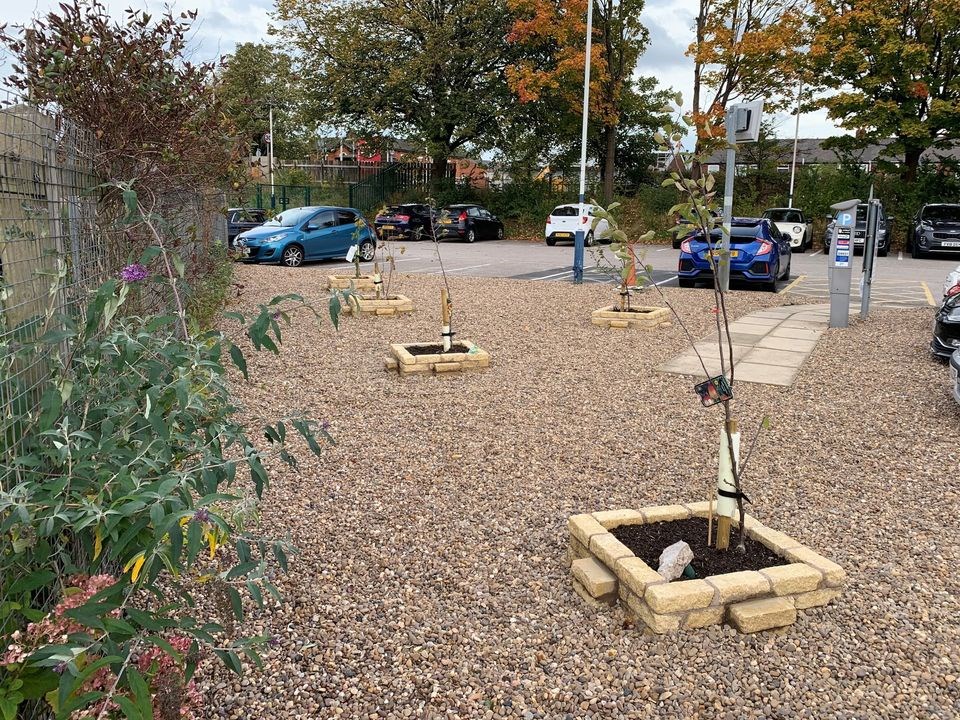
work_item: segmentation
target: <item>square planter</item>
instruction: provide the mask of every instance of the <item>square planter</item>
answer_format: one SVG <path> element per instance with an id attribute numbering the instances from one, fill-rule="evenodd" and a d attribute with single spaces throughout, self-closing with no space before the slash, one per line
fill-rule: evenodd
<path id="1" fill-rule="evenodd" d="M 671 314 L 669 309 L 658 307 L 635 307 L 628 311 L 621 311 L 616 306 L 613 305 L 593 311 L 591 318 L 592 324 L 617 329 L 636 328 L 645 329 L 654 329 L 666 322 L 670 322 Z"/>
<path id="2" fill-rule="evenodd" d="M 728 622 L 742 632 L 754 632 L 793 624 L 799 610 L 828 604 L 839 596 L 845 580 L 845 572 L 841 567 L 786 535 L 763 525 L 748 514 L 745 519 L 747 535 L 783 559 L 784 564 L 766 568 L 713 575 L 700 579 L 667 581 L 615 537 L 611 530 L 622 525 L 638 525 L 682 520 L 692 517 L 708 517 L 708 502 L 649 507 L 638 510 L 614 510 L 576 515 L 569 518 L 569 561 L 575 590 L 591 603 L 622 604 L 625 614 L 639 619 L 655 633 L 666 633 Z"/>
<path id="3" fill-rule="evenodd" d="M 355 310 L 360 314 L 365 314 L 381 316 L 392 316 L 404 313 L 410 313 L 414 311 L 413 303 L 408 297 L 398 294 L 392 295 L 388 298 L 377 299 L 374 295 L 365 294 L 356 296 L 352 299 L 357 303 L 349 302 L 343 305 L 343 312 L 352 314 Z"/>
<path id="4" fill-rule="evenodd" d="M 343 290 L 352 288 L 358 291 L 375 291 L 374 278 L 373 274 L 363 274 L 358 278 L 353 274 L 346 275 L 328 275 L 328 289 L 335 290 Z"/>
<path id="5" fill-rule="evenodd" d="M 442 373 L 489 367 L 490 355 L 470 341 L 454 341 L 450 351 L 441 354 L 439 343 L 424 343 L 392 344 L 390 354 L 383 359 L 386 370 L 396 370 L 402 375 L 429 373 Z"/>

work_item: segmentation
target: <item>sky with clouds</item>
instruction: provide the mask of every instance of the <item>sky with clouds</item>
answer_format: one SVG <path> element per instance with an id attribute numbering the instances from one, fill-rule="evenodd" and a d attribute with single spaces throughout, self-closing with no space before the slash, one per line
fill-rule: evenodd
<path id="1" fill-rule="evenodd" d="M 650 33 L 650 45 L 639 63 L 638 72 L 656 77 L 661 85 L 681 92 L 686 102 L 690 100 L 692 85 L 692 61 L 683 54 L 693 38 L 692 29 L 697 6 L 696 0 L 648 0 L 642 18 Z M 194 38 L 195 60 L 212 59 L 222 54 L 229 54 L 237 42 L 268 41 L 267 31 L 273 0 L 194 0 L 187 2 L 182 1 L 171 3 L 177 11 L 196 9 L 200 12 Z M 10 0 L 5 4 L 3 21 L 12 24 L 23 24 L 35 15 L 44 13 L 57 6 L 58 0 L 25 0 L 15 3 Z M 827 137 L 841 133 L 821 112 L 802 115 L 800 125 L 800 137 Z M 165 4 L 164 0 L 104 0 L 104 4 L 114 13 L 120 14 L 127 6 L 142 6 L 154 11 L 161 11 Z M 781 115 L 775 121 L 778 136 L 793 137 L 795 118 Z"/>

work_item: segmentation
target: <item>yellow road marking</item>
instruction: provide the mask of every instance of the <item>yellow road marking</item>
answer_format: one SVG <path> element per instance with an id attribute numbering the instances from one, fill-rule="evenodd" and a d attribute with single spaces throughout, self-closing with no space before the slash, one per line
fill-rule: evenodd
<path id="1" fill-rule="evenodd" d="M 920 285 L 923 290 L 925 294 L 928 305 L 932 306 L 936 306 L 936 304 L 932 293 L 926 282 L 920 280 Z"/>
<path id="2" fill-rule="evenodd" d="M 808 276 L 804 275 L 801 275 L 798 277 L 780 292 L 784 293 L 788 292 L 792 289 L 805 279 Z"/>

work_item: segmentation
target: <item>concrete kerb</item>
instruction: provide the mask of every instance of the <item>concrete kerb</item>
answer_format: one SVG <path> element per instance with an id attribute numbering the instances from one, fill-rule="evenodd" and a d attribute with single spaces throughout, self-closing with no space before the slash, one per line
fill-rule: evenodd
<path id="1" fill-rule="evenodd" d="M 769 528 L 747 514 L 745 521 L 747 534 L 785 559 L 785 564 L 754 571 L 743 571 L 669 583 L 612 535 L 611 530 L 622 525 L 674 521 L 690 517 L 706 517 L 709 511 L 708 502 L 700 502 L 632 509 L 602 511 L 571 516 L 568 520 L 570 549 L 569 556 L 577 592 L 589 594 L 592 601 L 608 605 L 615 596 L 628 615 L 640 620 L 654 633 L 674 632 L 680 629 L 695 629 L 728 621 L 743 632 L 753 632 L 791 624 L 797 618 L 797 611 L 830 603 L 840 595 L 846 576 L 841 567 L 785 534 Z M 610 577 L 616 578 L 616 588 L 611 586 Z"/>

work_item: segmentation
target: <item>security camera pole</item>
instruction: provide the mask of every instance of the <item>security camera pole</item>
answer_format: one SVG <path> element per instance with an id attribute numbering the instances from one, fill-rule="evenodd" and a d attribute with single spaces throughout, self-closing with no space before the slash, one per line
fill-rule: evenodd
<path id="1" fill-rule="evenodd" d="M 831 205 L 831 209 L 836 213 L 832 231 L 830 263 L 830 314 L 829 327 L 846 328 L 849 324 L 850 289 L 852 277 L 853 237 L 857 214 L 856 209 L 861 199 L 853 199 Z"/>
<path id="2" fill-rule="evenodd" d="M 726 156 L 723 213 L 723 228 L 718 271 L 720 291 L 725 292 L 729 291 L 730 268 L 730 241 L 732 226 L 732 215 L 733 195 L 737 142 L 755 142 L 759 139 L 760 121 L 762 113 L 763 101 L 735 104 L 728 107 L 725 120 L 727 145 Z"/>

